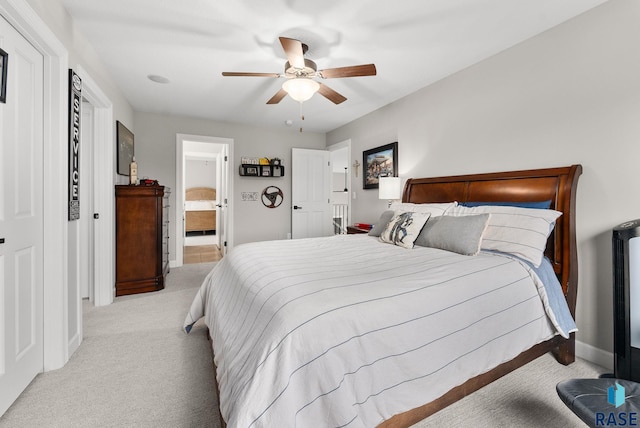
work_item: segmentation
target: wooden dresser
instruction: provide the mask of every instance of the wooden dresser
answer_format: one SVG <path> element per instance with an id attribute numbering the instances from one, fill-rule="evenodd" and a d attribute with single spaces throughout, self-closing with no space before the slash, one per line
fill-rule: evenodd
<path id="1" fill-rule="evenodd" d="M 164 288 L 165 277 L 169 270 L 169 252 L 168 248 L 169 230 L 169 188 L 162 186 L 145 186 L 115 185 L 116 205 L 116 296 L 160 290 Z"/>

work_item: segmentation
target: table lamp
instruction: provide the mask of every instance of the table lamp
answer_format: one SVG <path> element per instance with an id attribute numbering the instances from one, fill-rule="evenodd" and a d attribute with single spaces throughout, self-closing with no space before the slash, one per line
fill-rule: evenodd
<path id="1" fill-rule="evenodd" d="M 379 177 L 379 199 L 384 199 L 388 200 L 388 207 L 390 207 L 393 200 L 401 199 L 401 181 L 400 177 Z"/>

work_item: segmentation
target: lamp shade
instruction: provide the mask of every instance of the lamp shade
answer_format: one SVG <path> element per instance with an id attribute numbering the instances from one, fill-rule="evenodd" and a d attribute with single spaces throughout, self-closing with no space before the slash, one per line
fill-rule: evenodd
<path id="1" fill-rule="evenodd" d="M 309 78 L 301 77 L 297 78 L 293 78 L 286 80 L 281 87 L 295 100 L 301 102 L 309 100 L 319 89 L 319 83 Z"/>
<path id="2" fill-rule="evenodd" d="M 394 200 L 401 199 L 401 181 L 400 177 L 379 177 L 379 199 Z"/>

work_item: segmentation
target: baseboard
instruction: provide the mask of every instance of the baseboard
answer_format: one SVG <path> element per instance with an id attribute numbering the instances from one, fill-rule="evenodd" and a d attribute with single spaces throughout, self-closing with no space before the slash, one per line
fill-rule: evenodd
<path id="1" fill-rule="evenodd" d="M 614 356 L 612 352 L 605 351 L 588 344 L 576 340 L 575 352 L 577 357 L 581 358 L 588 361 L 601 366 L 608 370 L 613 371 Z"/>

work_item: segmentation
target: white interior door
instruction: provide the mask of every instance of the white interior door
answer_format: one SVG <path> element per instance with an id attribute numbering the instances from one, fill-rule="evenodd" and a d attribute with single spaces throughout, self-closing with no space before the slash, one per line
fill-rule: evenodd
<path id="1" fill-rule="evenodd" d="M 330 153 L 326 150 L 319 150 L 292 148 L 292 239 L 328 236 L 333 235 L 330 198 L 331 180 Z"/>
<path id="2" fill-rule="evenodd" d="M 13 27 L 0 16 L 0 46 L 8 55 L 6 103 L 0 103 L 0 303 L 3 314 L 0 318 L 0 416 L 43 368 L 43 174 L 43 82 L 44 72 L 42 55 L 19 34 Z"/>

